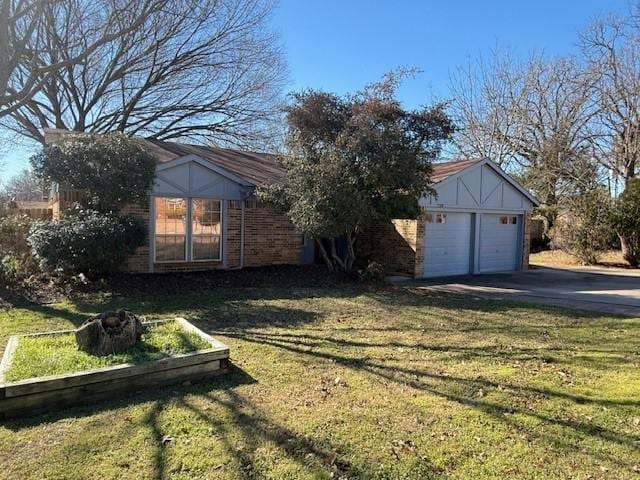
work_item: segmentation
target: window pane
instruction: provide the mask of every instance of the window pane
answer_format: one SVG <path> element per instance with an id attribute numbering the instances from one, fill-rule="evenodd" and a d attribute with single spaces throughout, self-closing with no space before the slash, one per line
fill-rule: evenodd
<path id="1" fill-rule="evenodd" d="M 218 200 L 204 199 L 192 199 L 192 219 L 191 223 L 192 231 L 192 260 L 220 260 L 221 211 L 221 202 Z"/>
<path id="2" fill-rule="evenodd" d="M 201 235 L 193 237 L 193 260 L 219 259 L 220 253 L 219 236 L 210 236 Z"/>
<path id="3" fill-rule="evenodd" d="M 186 228 L 186 199 L 175 198 L 155 197 L 155 239 L 156 261 L 185 261 L 185 248 L 186 242 L 185 238 Z"/>
<path id="4" fill-rule="evenodd" d="M 518 217 L 515 216 L 511 217 L 511 224 L 517 224 L 517 218 Z"/>

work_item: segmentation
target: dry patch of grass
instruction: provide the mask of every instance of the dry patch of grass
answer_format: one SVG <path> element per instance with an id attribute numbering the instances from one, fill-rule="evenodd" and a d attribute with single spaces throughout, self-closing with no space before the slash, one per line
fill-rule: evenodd
<path id="1" fill-rule="evenodd" d="M 228 375 L 205 385 L 173 387 L 101 405 L 89 405 L 56 414 L 0 425 L 0 478 L 129 479 L 357 478 L 474 479 L 516 478 L 557 479 L 637 479 L 640 468 L 640 319 L 620 318 L 460 296 L 402 290 L 314 289 L 267 289 L 263 288 L 162 296 L 104 298 L 0 313 L 0 335 L 75 325 L 85 316 L 102 310 L 124 308 L 149 317 L 182 316 L 230 345 L 233 368 Z"/>
<path id="2" fill-rule="evenodd" d="M 579 259 L 569 253 L 559 250 L 551 250 L 530 254 L 530 265 L 553 266 L 578 266 L 582 265 Z M 630 268 L 629 264 L 623 259 L 620 251 L 611 251 L 603 252 L 597 265 L 599 266 L 625 268 Z"/>

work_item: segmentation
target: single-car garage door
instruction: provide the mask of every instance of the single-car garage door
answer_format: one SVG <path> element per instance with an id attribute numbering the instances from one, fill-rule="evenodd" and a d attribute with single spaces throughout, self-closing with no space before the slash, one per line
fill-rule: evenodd
<path id="1" fill-rule="evenodd" d="M 430 213 L 426 214 L 425 240 L 424 277 L 431 277 L 466 274 L 470 273 L 471 213 L 447 212 L 442 213 Z"/>
<path id="2" fill-rule="evenodd" d="M 479 268 L 480 272 L 491 272 L 512 271 L 517 269 L 518 241 L 518 216 L 514 215 L 486 214 L 482 214 L 480 225 Z"/>

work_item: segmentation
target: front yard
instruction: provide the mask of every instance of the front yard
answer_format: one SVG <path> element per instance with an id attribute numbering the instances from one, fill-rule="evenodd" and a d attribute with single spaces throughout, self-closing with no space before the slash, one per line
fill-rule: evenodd
<path id="1" fill-rule="evenodd" d="M 550 267 L 577 266 L 582 265 L 579 259 L 572 255 L 561 250 L 549 250 L 530 254 L 530 263 L 532 266 L 537 265 Z M 623 268 L 631 268 L 629 264 L 623 259 L 621 251 L 617 250 L 611 250 L 602 253 L 596 266 Z"/>
<path id="2" fill-rule="evenodd" d="M 73 327 L 89 315 L 106 309 L 129 308 L 149 319 L 182 316 L 231 346 L 232 372 L 216 381 L 201 385 L 182 385 L 100 405 L 89 405 L 42 417 L 0 424 L 0 479 L 90 479 L 389 478 L 445 478 L 628 479 L 640 476 L 640 319 L 617 318 L 458 296 L 391 289 L 367 290 L 348 286 L 319 288 L 221 288 L 197 292 L 127 296 L 89 296 L 86 301 L 0 311 L 0 348 L 4 348 L 7 335 Z"/>

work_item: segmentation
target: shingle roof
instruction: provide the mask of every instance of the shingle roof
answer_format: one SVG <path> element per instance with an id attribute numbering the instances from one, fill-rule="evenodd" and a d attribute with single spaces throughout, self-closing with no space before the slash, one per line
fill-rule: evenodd
<path id="1" fill-rule="evenodd" d="M 482 159 L 472 159 L 468 160 L 461 160 L 438 163 L 433 163 L 433 171 L 431 177 L 431 181 L 434 183 L 438 183 L 453 175 L 484 160 Z"/>
<path id="2" fill-rule="evenodd" d="M 145 149 L 154 155 L 161 164 L 187 155 L 195 155 L 244 179 L 251 184 L 258 185 L 281 183 L 285 177 L 285 172 L 279 164 L 273 155 L 207 146 L 176 143 L 151 139 L 138 139 Z"/>
<path id="3" fill-rule="evenodd" d="M 230 172 L 254 185 L 261 185 L 282 183 L 287 174 L 277 161 L 274 155 L 208 146 L 179 143 L 150 139 L 136 138 L 145 148 L 157 158 L 160 163 L 165 163 L 180 157 L 195 155 L 217 166 Z M 431 178 L 432 183 L 439 183 L 454 174 L 484 160 L 482 159 L 473 159 L 434 163 Z M 65 135 L 75 133 L 67 130 L 45 129 L 45 136 L 54 135 Z"/>

